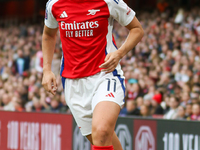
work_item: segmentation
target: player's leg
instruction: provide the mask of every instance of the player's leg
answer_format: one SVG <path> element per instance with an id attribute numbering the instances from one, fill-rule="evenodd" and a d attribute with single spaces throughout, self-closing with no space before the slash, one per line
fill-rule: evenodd
<path id="1" fill-rule="evenodd" d="M 86 136 L 86 137 L 90 142 L 93 146 L 92 135 L 90 135 L 92 134 Z"/>
<path id="2" fill-rule="evenodd" d="M 123 149 L 119 140 L 115 132 L 114 132 L 112 140 L 112 144 L 114 148 L 114 150 L 123 150 Z"/>
<path id="3" fill-rule="evenodd" d="M 97 104 L 93 112 L 92 127 L 92 140 L 94 145 L 97 146 L 111 146 L 112 144 L 112 140 L 114 132 L 115 125 L 120 111 L 120 106 L 117 104 L 113 102 L 107 101 L 102 101 Z"/>
<path id="4" fill-rule="evenodd" d="M 115 73 L 104 74 L 106 73 L 102 72 L 101 72 L 97 81 L 95 88 L 95 94 L 92 101 L 92 108 L 93 112 L 92 123 L 92 140 L 94 147 L 93 145 L 94 150 L 102 149 L 107 150 L 113 150 L 113 143 L 114 144 L 114 146 L 120 144 L 120 142 L 112 143 L 112 141 L 117 139 L 117 136 L 113 137 L 115 125 L 121 108 L 120 107 L 125 103 L 123 102 L 124 96 L 124 84 L 122 76 L 118 74 L 117 69 Z"/>
<path id="5" fill-rule="evenodd" d="M 114 133 L 112 139 L 112 143 L 114 150 L 123 150 L 120 142 L 115 132 Z M 86 136 L 88 140 L 89 140 L 92 145 L 93 145 L 92 137 L 91 133 L 90 135 Z"/>

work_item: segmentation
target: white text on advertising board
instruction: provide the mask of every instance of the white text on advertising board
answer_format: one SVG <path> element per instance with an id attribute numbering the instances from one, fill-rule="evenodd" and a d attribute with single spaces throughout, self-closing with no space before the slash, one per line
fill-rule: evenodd
<path id="1" fill-rule="evenodd" d="M 182 146 L 183 150 L 199 150 L 199 139 L 200 139 L 198 135 L 190 134 L 182 134 L 182 135 L 178 133 L 174 133 L 170 132 L 171 133 L 165 133 L 163 138 L 164 146 L 164 150 L 181 150 L 181 140 L 182 142 Z"/>
<path id="2" fill-rule="evenodd" d="M 35 122 L 23 122 L 13 121 L 9 121 L 7 125 L 8 132 L 7 133 L 7 149 L 18 150 L 18 149 L 23 150 L 61 150 L 61 137 L 60 139 L 61 133 L 61 126 L 60 124 L 56 124 L 42 123 L 42 124 Z"/>

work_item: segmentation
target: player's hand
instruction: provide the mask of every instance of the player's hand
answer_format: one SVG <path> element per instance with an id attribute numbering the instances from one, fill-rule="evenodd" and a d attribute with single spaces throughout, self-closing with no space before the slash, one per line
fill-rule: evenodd
<path id="1" fill-rule="evenodd" d="M 102 64 L 98 67 L 103 69 L 101 70 L 107 73 L 113 72 L 117 66 L 121 58 L 121 55 L 117 52 L 119 51 L 114 51 L 116 52 L 112 52 L 108 54 L 107 55 L 104 61 L 106 62 Z"/>
<path id="2" fill-rule="evenodd" d="M 44 71 L 43 74 L 42 84 L 46 91 L 47 91 L 54 95 L 56 94 L 57 86 L 56 79 L 54 73 L 51 71 Z"/>

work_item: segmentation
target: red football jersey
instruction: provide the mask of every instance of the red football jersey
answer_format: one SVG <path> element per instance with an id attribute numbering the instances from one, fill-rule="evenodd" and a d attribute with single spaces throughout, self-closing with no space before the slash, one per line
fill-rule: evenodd
<path id="1" fill-rule="evenodd" d="M 80 78 L 90 76 L 95 74 L 101 71 L 99 67 L 104 61 L 106 54 L 116 51 L 117 49 L 113 41 L 112 36 L 113 20 L 116 19 L 121 25 L 125 26 L 129 24 L 133 19 L 136 13 L 131 9 L 121 0 L 49 0 L 47 3 L 46 10 L 45 25 L 50 28 L 59 28 L 62 45 L 63 54 L 61 66 L 61 76 L 68 78 Z M 118 69 L 122 68 L 118 64 Z"/>

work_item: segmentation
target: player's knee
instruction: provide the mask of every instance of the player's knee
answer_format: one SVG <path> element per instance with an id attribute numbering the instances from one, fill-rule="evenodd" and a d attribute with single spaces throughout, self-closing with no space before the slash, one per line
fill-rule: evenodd
<path id="1" fill-rule="evenodd" d="M 92 137 L 93 141 L 99 140 L 99 142 L 100 140 L 102 144 L 109 142 L 107 141 L 111 139 L 113 133 L 111 129 L 108 127 L 102 125 L 98 125 L 94 127 L 93 128 L 92 133 Z"/>
<path id="2" fill-rule="evenodd" d="M 104 126 L 100 126 L 102 125 L 95 127 L 94 127 L 93 131 L 95 134 L 105 136 L 103 137 L 109 136 L 109 132 L 111 132 L 107 130 L 109 129 Z"/>

